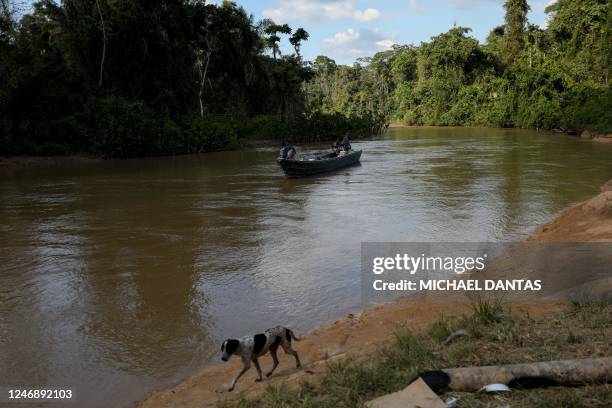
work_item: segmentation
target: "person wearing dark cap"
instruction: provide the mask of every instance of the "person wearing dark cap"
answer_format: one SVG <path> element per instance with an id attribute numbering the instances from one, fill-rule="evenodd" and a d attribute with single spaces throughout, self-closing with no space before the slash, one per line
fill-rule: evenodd
<path id="1" fill-rule="evenodd" d="M 279 157 L 283 159 L 287 159 L 290 160 L 294 158 L 296 154 L 296 151 L 294 147 L 290 146 L 285 142 L 282 142 L 281 149 L 280 147 Z"/>

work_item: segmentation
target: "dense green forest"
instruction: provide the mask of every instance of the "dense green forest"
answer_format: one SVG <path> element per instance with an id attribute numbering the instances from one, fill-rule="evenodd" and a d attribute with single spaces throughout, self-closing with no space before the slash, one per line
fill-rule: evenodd
<path id="1" fill-rule="evenodd" d="M 608 83 L 612 66 L 612 15 L 609 0 L 559 0 L 548 7 L 549 20 L 546 30 L 527 22 L 528 4 L 526 0 L 506 0 L 505 5 L 505 24 L 492 29 L 484 45 L 469 36 L 470 28 L 455 27 L 419 46 L 397 45 L 391 50 L 378 53 L 351 67 L 337 66 L 330 58 L 318 57 L 314 63 L 316 75 L 305 84 L 307 104 L 318 107 L 324 112 L 341 112 L 349 114 L 372 111 L 382 113 L 384 117 L 412 125 L 457 125 L 575 130 L 586 129 L 602 132 L 612 132 L 612 92 Z"/>
<path id="2" fill-rule="evenodd" d="M 0 0 L 0 154 L 52 154 L 82 152 L 119 157 L 188 153 L 237 147 L 242 139 L 296 137 L 305 140 L 329 139 L 332 134 L 366 134 L 380 125 L 380 118 L 369 115 L 358 116 L 307 110 L 301 86 L 314 75 L 312 68 L 300 56 L 300 46 L 310 35 L 302 28 L 295 29 L 266 20 L 257 22 L 242 8 L 229 1 L 219 6 L 199 1 L 171 0 L 66 0 L 59 4 L 50 0 L 36 1 L 33 10 L 16 21 L 10 0 Z M 280 39 L 288 40 L 295 50 L 291 55 L 280 55 Z"/>
<path id="3" fill-rule="evenodd" d="M 469 35 L 469 28 L 455 27 L 420 45 L 399 45 L 349 66 L 341 66 L 321 55 L 312 62 L 302 60 L 300 48 L 309 36 L 306 30 L 267 20 L 255 21 L 244 9 L 229 1 L 217 6 L 196 0 L 90 0 L 38 1 L 27 14 L 18 13 L 12 0 L 0 0 L 0 154 L 48 154 L 89 153 L 109 157 L 122 157 L 199 152 L 239 147 L 244 140 L 258 138 L 303 141 L 327 140 L 347 132 L 356 137 L 381 131 L 389 119 L 417 125 L 478 125 L 502 127 L 612 131 L 612 93 L 608 84 L 612 57 L 611 8 L 609 0 L 559 0 L 547 8 L 550 18 L 546 30 L 527 22 L 527 0 L 507 0 L 505 25 L 493 28 L 484 45 Z M 287 41 L 294 48 L 290 55 L 281 54 L 280 41 Z"/>

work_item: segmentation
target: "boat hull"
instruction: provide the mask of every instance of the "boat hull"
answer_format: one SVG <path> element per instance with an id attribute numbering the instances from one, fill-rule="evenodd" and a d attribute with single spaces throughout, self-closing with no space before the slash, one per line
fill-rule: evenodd
<path id="1" fill-rule="evenodd" d="M 278 159 L 278 163 L 288 177 L 304 177 L 329 172 L 353 165 L 359 162 L 362 152 L 361 150 L 355 151 L 341 157 L 318 159 L 319 160 L 296 160 Z"/>

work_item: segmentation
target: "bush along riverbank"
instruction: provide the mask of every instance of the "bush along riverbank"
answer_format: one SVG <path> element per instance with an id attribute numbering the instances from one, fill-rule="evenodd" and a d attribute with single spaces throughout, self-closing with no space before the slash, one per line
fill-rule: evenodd
<path id="1" fill-rule="evenodd" d="M 96 107 L 60 124 L 53 125 L 65 140 L 26 140 L 18 141 L 6 140 L 0 147 L 0 156 L 31 155 L 35 156 L 80 155 L 110 158 L 123 158 L 187 154 L 238 149 L 256 140 L 300 142 L 304 143 L 330 141 L 348 134 L 354 139 L 382 132 L 384 128 L 384 121 L 375 117 L 345 116 L 341 114 L 325 114 L 299 115 L 286 122 L 273 115 L 260 115 L 249 117 L 226 115 L 187 115 L 175 120 L 170 117 L 160 116 L 143 104 L 130 102 L 119 98 L 112 98 L 95 103 Z"/>

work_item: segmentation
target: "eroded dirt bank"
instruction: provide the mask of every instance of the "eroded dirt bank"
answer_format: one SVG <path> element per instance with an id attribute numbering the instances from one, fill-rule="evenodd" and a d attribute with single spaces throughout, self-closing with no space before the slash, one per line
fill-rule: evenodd
<path id="1" fill-rule="evenodd" d="M 603 134 L 586 130 L 585 130 L 581 132 L 580 131 L 579 137 L 582 139 L 590 140 L 596 143 L 611 144 L 612 144 L 612 134 Z"/>
<path id="2" fill-rule="evenodd" d="M 612 179 L 601 187 L 601 193 L 589 200 L 563 211 L 552 221 L 537 228 L 535 232 L 529 237 L 530 241 L 542 242 L 553 241 L 590 242 L 605 242 L 612 241 Z"/>
<path id="3" fill-rule="evenodd" d="M 294 386 L 305 380 L 315 380 L 325 369 L 327 362 L 352 356 L 366 355 L 381 344 L 392 339 L 395 328 L 402 324 L 417 330 L 428 326 L 441 316 L 454 316 L 468 313 L 469 308 L 465 299 L 454 301 L 416 301 L 404 299 L 369 309 L 356 316 L 351 315 L 330 325 L 306 334 L 296 346 L 305 367 L 298 370 L 293 367 L 290 356 L 280 356 L 280 365 L 273 377 L 260 383 L 255 383 L 256 370 L 252 369 L 244 375 L 233 394 L 226 392 L 228 383 L 240 369 L 241 363 L 237 358 L 224 365 L 215 364 L 172 388 L 155 392 L 145 400 L 136 404 L 137 407 L 193 407 L 212 406 L 220 400 L 255 395 L 263 391 L 267 385 L 283 381 Z M 559 241 L 582 242 L 596 242 L 612 241 L 612 179 L 602 187 L 602 192 L 594 198 L 562 212 L 551 222 L 539 227 L 527 240 L 538 242 Z M 513 308 L 528 311 L 532 317 L 542 316 L 559 311 L 563 304 L 556 302 L 536 303 L 513 303 Z M 264 372 L 272 361 L 268 355 L 260 359 Z"/>

